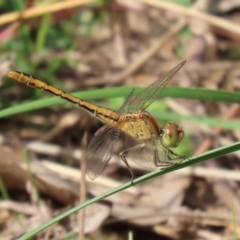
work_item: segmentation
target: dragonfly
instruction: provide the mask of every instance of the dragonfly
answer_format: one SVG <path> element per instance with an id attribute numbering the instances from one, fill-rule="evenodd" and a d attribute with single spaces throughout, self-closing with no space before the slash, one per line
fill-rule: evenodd
<path id="1" fill-rule="evenodd" d="M 136 96 L 133 89 L 119 110 L 115 111 L 102 107 L 96 105 L 74 96 L 25 73 L 16 71 L 8 71 L 8 77 L 27 85 L 44 91 L 57 96 L 82 108 L 89 112 L 101 120 L 104 124 L 95 134 L 88 146 L 86 155 L 87 173 L 88 177 L 92 180 L 96 179 L 104 170 L 114 153 L 114 149 L 119 138 L 124 139 L 125 143 L 124 151 L 120 152 L 119 155 L 131 174 L 133 183 L 134 178 L 134 174 L 127 160 L 132 160 L 137 164 L 144 168 L 153 169 L 158 167 L 169 166 L 176 163 L 172 160 L 185 158 L 174 153 L 172 149 L 177 147 L 181 142 L 184 137 L 184 130 L 174 122 L 169 122 L 163 125 L 158 122 L 146 109 L 160 96 L 161 92 L 178 71 L 183 67 L 186 62 L 184 60 L 164 75 L 151 84 Z"/>

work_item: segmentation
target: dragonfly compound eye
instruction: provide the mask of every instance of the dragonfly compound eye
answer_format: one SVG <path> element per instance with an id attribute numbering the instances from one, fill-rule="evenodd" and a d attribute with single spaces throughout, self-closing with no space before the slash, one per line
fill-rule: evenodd
<path id="1" fill-rule="evenodd" d="M 163 142 L 167 147 L 174 148 L 178 146 L 182 140 L 184 136 L 184 132 L 183 131 L 177 124 L 173 123 L 167 123 L 164 128 L 163 131 Z"/>

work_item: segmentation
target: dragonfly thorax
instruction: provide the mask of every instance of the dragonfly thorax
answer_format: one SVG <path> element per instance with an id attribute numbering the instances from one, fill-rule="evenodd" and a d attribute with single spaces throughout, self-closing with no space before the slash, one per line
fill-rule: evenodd
<path id="1" fill-rule="evenodd" d="M 122 115 L 119 120 L 116 126 L 133 137 L 137 138 L 141 140 L 146 141 L 150 140 L 154 138 L 158 138 L 158 137 L 162 131 L 161 130 L 157 122 L 153 117 L 151 114 L 146 111 L 137 111 L 139 112 L 127 113 Z"/>

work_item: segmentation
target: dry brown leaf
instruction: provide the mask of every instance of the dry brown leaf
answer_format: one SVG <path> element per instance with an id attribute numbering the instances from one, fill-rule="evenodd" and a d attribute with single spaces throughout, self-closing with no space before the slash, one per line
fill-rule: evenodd
<path id="1" fill-rule="evenodd" d="M 40 161 L 34 160 L 36 161 L 30 161 L 30 166 L 31 172 L 35 178 L 37 187 L 39 191 L 44 193 L 52 197 L 56 200 L 63 203 L 72 203 L 77 198 L 78 194 L 78 187 L 69 181 L 69 182 L 62 179 L 55 173 L 43 166 Z M 24 160 L 23 151 L 18 149 L 13 149 L 0 145 L 0 174 L 6 188 L 13 189 L 26 189 L 27 182 L 29 181 L 29 175 L 26 164 Z"/>

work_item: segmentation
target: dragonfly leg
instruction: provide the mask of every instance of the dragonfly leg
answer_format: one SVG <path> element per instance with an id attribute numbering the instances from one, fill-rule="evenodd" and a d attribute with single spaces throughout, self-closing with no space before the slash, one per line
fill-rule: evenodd
<path id="1" fill-rule="evenodd" d="M 187 158 L 184 156 L 179 155 L 173 152 L 171 149 L 168 148 L 164 150 L 165 153 L 168 158 L 168 159 L 173 161 L 181 159 L 184 160 Z M 178 162 L 173 163 L 175 164 L 178 164 L 182 162 L 182 161 Z M 176 157 L 172 157 L 169 155 L 172 155 Z"/>
<path id="2" fill-rule="evenodd" d="M 170 162 L 166 162 L 157 160 L 155 160 L 155 166 L 158 167 L 166 167 L 172 165 Z"/>
<path id="3" fill-rule="evenodd" d="M 173 165 L 171 162 L 165 160 L 165 161 L 160 160 L 158 155 L 156 150 L 155 152 L 154 163 L 156 167 L 165 167 Z M 164 147 L 163 149 L 162 147 L 162 149 L 164 153 L 168 158 L 169 159 L 171 160 L 169 156 L 168 157 L 169 153 L 168 151 L 169 149 Z"/>
<path id="4" fill-rule="evenodd" d="M 175 153 L 170 149 L 168 149 L 167 152 L 168 152 L 167 155 L 170 160 L 187 159 L 185 158 L 187 157 L 179 155 Z M 176 156 L 175 158 L 170 157 L 170 154 Z"/>
<path id="5" fill-rule="evenodd" d="M 126 156 L 126 151 L 122 152 L 119 154 L 121 157 L 123 161 L 127 167 L 131 175 L 131 185 L 133 185 L 134 175 L 134 174 L 127 161 Z"/>
<path id="6" fill-rule="evenodd" d="M 123 161 L 127 167 L 132 177 L 131 181 L 131 185 L 133 185 L 134 175 L 134 174 L 128 163 L 127 159 L 126 158 L 126 154 L 130 151 L 134 150 L 138 148 L 141 148 L 145 146 L 145 144 L 140 144 L 142 145 L 137 145 L 131 148 L 127 149 L 119 154 Z"/>
<path id="7" fill-rule="evenodd" d="M 163 151 L 167 157 L 169 159 L 167 160 L 174 161 L 180 159 L 186 159 L 186 157 L 184 156 L 179 155 L 175 153 L 170 149 L 166 147 L 165 148 L 164 146 Z M 170 166 L 175 164 L 174 162 L 172 163 L 168 161 L 160 161 L 159 158 L 156 157 L 155 160 L 155 165 L 158 167 Z"/>

